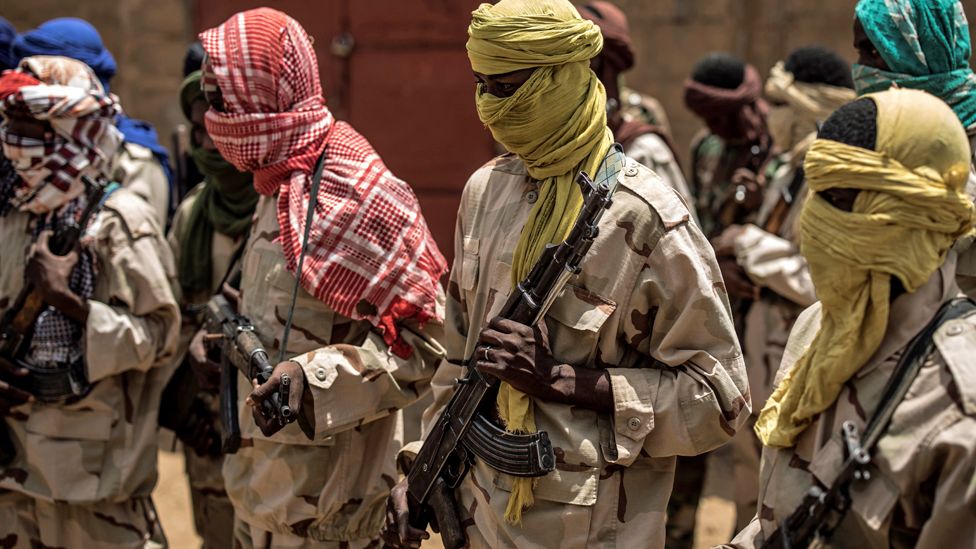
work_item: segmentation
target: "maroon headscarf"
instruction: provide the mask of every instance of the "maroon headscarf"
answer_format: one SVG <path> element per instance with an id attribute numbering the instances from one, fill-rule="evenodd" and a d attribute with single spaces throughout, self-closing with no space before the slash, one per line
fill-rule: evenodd
<path id="1" fill-rule="evenodd" d="M 684 97 L 686 106 L 705 121 L 711 132 L 726 140 L 743 140 L 751 142 L 763 140 L 767 134 L 766 121 L 768 106 L 761 97 L 762 89 L 762 81 L 757 70 L 751 65 L 745 66 L 743 81 L 738 88 L 728 89 L 710 86 L 691 79 L 686 80 Z"/>

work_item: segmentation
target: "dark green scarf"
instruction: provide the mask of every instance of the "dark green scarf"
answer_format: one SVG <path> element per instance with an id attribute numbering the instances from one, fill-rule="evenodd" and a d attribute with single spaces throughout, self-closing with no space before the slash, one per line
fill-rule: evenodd
<path id="1" fill-rule="evenodd" d="M 255 207 L 259 196 L 253 187 L 252 174 L 239 172 L 216 151 L 205 150 L 191 139 L 190 152 L 196 165 L 205 176 L 204 185 L 190 211 L 180 242 L 181 251 L 179 269 L 180 281 L 185 295 L 201 292 L 211 292 L 213 267 L 212 250 L 214 230 L 235 239 L 246 233 L 250 227 Z M 199 91 L 199 72 L 189 75 L 180 92 L 183 109 L 189 118 L 190 107 L 194 101 L 204 99 Z"/>

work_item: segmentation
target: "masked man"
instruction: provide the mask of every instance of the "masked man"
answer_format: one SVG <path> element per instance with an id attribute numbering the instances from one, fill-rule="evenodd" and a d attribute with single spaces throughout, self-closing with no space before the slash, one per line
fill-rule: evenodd
<path id="1" fill-rule="evenodd" d="M 854 27 L 854 46 L 858 53 L 858 62 L 853 69 L 854 80 L 859 94 L 885 90 L 892 86 L 925 90 L 940 98 L 953 108 L 966 130 L 972 150 L 976 153 L 976 78 L 969 64 L 971 47 L 968 23 L 962 3 L 958 0 L 898 0 L 894 1 L 862 0 L 857 3 Z M 961 288 L 971 297 L 976 297 L 976 249 L 971 238 L 964 238 L 955 246 L 958 254 L 957 280 Z M 974 168 L 967 187 L 968 194 L 976 200 L 976 156 L 974 156 Z"/>
<path id="2" fill-rule="evenodd" d="M 112 160 L 111 177 L 145 200 L 155 211 L 157 220 L 162 228 L 167 225 L 171 202 L 171 171 L 168 152 L 159 142 L 155 128 L 147 122 L 135 119 L 121 113 L 117 116 L 116 125 L 123 135 L 124 142 Z M 31 30 L 18 35 L 13 42 L 11 51 L 16 59 L 32 56 L 63 56 L 76 59 L 88 65 L 94 72 L 107 93 L 111 79 L 115 76 L 117 69 L 116 61 L 104 44 L 96 28 L 85 20 L 66 17 L 52 19 Z"/>
<path id="3" fill-rule="evenodd" d="M 730 295 L 739 298 L 745 315 L 744 346 L 753 402 L 760 407 L 772 392 L 772 382 L 781 361 L 787 337 L 800 312 L 817 300 L 806 262 L 800 254 L 796 225 L 807 190 L 802 165 L 807 151 L 815 138 L 818 125 L 838 108 L 855 97 L 848 63 L 832 51 L 817 47 L 797 49 L 773 68 L 765 86 L 766 97 L 771 103 L 768 120 L 771 134 L 780 153 L 770 163 L 767 172 L 771 174 L 755 224 L 730 226 L 715 242 L 716 251 Z M 759 463 L 759 444 L 750 430 L 740 432 L 735 441 L 735 470 L 737 515 L 741 529 L 755 513 Z"/>
<path id="4" fill-rule="evenodd" d="M 180 91 L 181 108 L 190 125 L 190 152 L 193 160 L 205 177 L 204 181 L 192 189 L 175 213 L 168 239 L 177 265 L 183 317 L 179 354 L 184 356 L 191 345 L 191 338 L 202 325 L 202 310 L 211 296 L 217 292 L 239 262 L 239 251 L 250 227 L 258 197 L 251 173 L 240 172 L 220 156 L 204 125 L 204 115 L 209 107 L 201 88 L 201 72 L 195 70 L 183 81 Z M 182 387 L 171 387 L 176 396 L 193 401 L 188 421 L 174 427 L 184 444 L 187 472 L 191 490 L 196 528 L 207 549 L 233 546 L 233 508 L 227 496 L 221 471 L 223 460 L 218 443 L 219 400 L 217 394 L 220 372 L 209 366 L 201 334 L 194 342 L 186 365 L 181 366 L 187 375 L 176 375 L 172 383 L 180 383 Z"/>
<path id="5" fill-rule="evenodd" d="M 762 98 L 762 82 L 757 69 L 728 54 L 715 53 L 707 56 L 697 63 L 690 78 L 684 84 L 684 98 L 686 106 L 706 123 L 707 128 L 696 137 L 692 145 L 691 185 L 703 231 L 709 236 L 718 234 L 725 226 L 750 220 L 762 198 L 760 175 L 771 152 L 772 142 L 769 135 L 766 118 L 768 106 Z"/>
<path id="6" fill-rule="evenodd" d="M 473 174 L 464 189 L 455 238 L 455 260 L 449 284 L 445 342 L 452 361 L 469 358 L 482 373 L 501 379 L 497 411 L 508 431 L 547 431 L 554 447 L 557 470 L 532 482 L 499 473 L 478 459 L 455 493 L 461 518 L 471 547 L 579 547 L 611 543 L 621 546 L 663 547 L 665 510 L 673 479 L 675 455 L 703 453 L 727 441 L 750 412 L 742 358 L 731 324 L 726 297 L 710 247 L 676 193 L 648 169 L 614 151 L 612 134 L 606 123 L 606 93 L 589 64 L 602 46 L 601 32 L 593 23 L 583 20 L 569 2 L 558 0 L 503 0 L 496 5 L 484 4 L 473 13 L 467 49 L 477 81 L 476 104 L 479 117 L 511 153 L 497 158 Z M 546 245 L 564 240 L 584 200 L 573 181 L 581 170 L 594 175 L 602 166 L 613 171 L 613 204 L 600 220 L 599 233 L 576 275 L 556 299 L 543 322 L 533 327 L 495 318 L 515 283 L 525 277 Z M 386 541 L 406 546 L 427 535 L 407 525 L 406 483 L 393 489 Z M 442 364 L 434 379 L 435 405 L 425 414 L 428 421 L 438 417 L 464 373 L 458 365 Z M 608 158 L 623 164 L 618 171 L 604 161 Z M 420 445 L 414 442 L 403 453 L 415 451 Z"/>
<path id="7" fill-rule="evenodd" d="M 423 395 L 442 351 L 435 337 L 442 331 L 443 295 L 438 280 L 447 267 L 434 242 L 411 189 L 387 169 L 367 140 L 346 123 L 335 120 L 324 102 L 312 42 L 299 23 L 279 11 L 263 8 L 234 15 L 222 25 L 199 35 L 207 55 L 202 82 L 211 109 L 205 115 L 206 130 L 223 157 L 242 171 L 252 172 L 260 198 L 242 260 L 241 313 L 250 318 L 272 359 L 279 361 L 269 382 L 255 389 L 240 375 L 242 449 L 224 459 L 224 479 L 236 514 L 235 545 L 246 547 L 365 547 L 375 543 L 384 518 L 384 502 L 396 476 L 394 458 L 402 440 L 399 410 Z M 291 406 L 313 424 L 314 435 L 310 441 L 295 424 L 267 436 L 245 415 L 251 403 L 256 407 L 278 389 L 282 373 L 291 377 Z"/>
<path id="8" fill-rule="evenodd" d="M 830 493 L 838 489 L 840 514 L 814 526 L 832 530 L 822 542 L 860 547 L 969 547 L 976 541 L 976 497 L 972 490 L 972 473 L 976 459 L 976 426 L 972 384 L 967 382 L 976 348 L 976 306 L 970 303 L 935 323 L 949 301 L 961 295 L 955 281 L 954 240 L 973 231 L 974 207 L 964 190 L 969 170 L 970 149 L 964 130 L 952 110 L 935 97 L 917 90 L 893 90 L 864 97 L 841 108 L 825 122 L 803 165 L 811 191 L 799 220 L 802 246 L 820 302 L 803 312 L 791 333 L 773 393 L 757 420 L 756 431 L 763 444 L 759 514 L 731 543 L 737 547 L 759 547 L 801 527 L 788 519 L 813 485 Z M 862 475 L 846 482 L 840 466 L 859 447 L 867 453 Z M 920 367 L 916 374 L 905 374 L 904 364 L 913 362 Z M 893 383 L 906 383 L 903 392 L 888 392 Z M 811 540 L 792 540 L 792 546 L 807 546 Z M 878 419 L 886 408 L 894 411 L 887 419 Z M 806 517 L 810 508 L 805 503 L 800 513 Z"/>
<path id="9" fill-rule="evenodd" d="M 0 191 L 0 306 L 6 313 L 28 280 L 48 306 L 33 325 L 28 353 L 20 359 L 32 368 L 0 365 L 0 437 L 10 437 L 14 454 L 0 469 L 0 538 L 11 547 L 152 547 L 165 543 L 150 496 L 156 480 L 157 417 L 162 389 L 172 370 L 180 316 L 170 285 L 174 274 L 170 251 L 148 205 L 124 188 L 111 192 L 81 237 L 80 247 L 60 257 L 50 252 L 51 229 L 77 220 L 88 201 L 82 175 L 104 180 L 123 138 L 113 122 L 120 110 L 114 96 L 107 94 L 88 67 L 72 59 L 46 56 L 25 58 L 17 71 L 7 71 L 0 79 L 0 108 L 4 121 L 0 131 L 4 155 L 11 161 L 20 178 L 6 181 Z M 52 394 L 68 371 L 72 392 Z"/>
<path id="10" fill-rule="evenodd" d="M 614 139 L 623 146 L 626 155 L 649 168 L 679 193 L 686 204 L 692 205 L 694 201 L 678 162 L 676 149 L 673 144 L 670 133 L 664 126 L 648 123 L 627 113 L 629 104 L 625 100 L 621 85 L 622 74 L 634 66 L 634 54 L 626 15 L 618 8 L 609 2 L 598 1 L 585 4 L 580 10 L 581 16 L 594 22 L 600 28 L 604 42 L 603 50 L 591 61 L 591 66 L 606 90 L 608 101 L 608 125 L 614 133 Z M 693 218 L 697 220 L 697 215 L 692 211 Z M 637 93 L 629 90 L 630 94 Z"/>

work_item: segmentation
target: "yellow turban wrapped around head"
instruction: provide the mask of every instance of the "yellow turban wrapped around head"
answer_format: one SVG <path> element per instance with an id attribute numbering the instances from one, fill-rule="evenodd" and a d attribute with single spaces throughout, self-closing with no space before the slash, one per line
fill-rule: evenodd
<path id="1" fill-rule="evenodd" d="M 523 69 L 536 68 L 529 79 L 510 97 L 494 97 L 479 84 L 476 94 L 476 103 L 479 116 L 499 143 L 523 160 L 531 177 L 541 182 L 539 196 L 524 226 L 514 253 L 512 275 L 512 287 L 527 274 L 547 244 L 559 242 L 567 236 L 582 206 L 582 195 L 573 181 L 580 170 L 593 175 L 611 148 L 613 137 L 606 123 L 606 92 L 589 65 L 589 60 L 599 53 L 603 44 L 601 32 L 592 22 L 583 19 L 567 0 L 502 0 L 495 5 L 483 4 L 472 14 L 467 48 L 473 71 L 494 76 Z M 535 432 L 535 425 L 531 398 L 506 384 L 501 384 L 498 398 L 499 413 L 510 432 Z M 516 479 L 505 516 L 512 523 L 520 522 L 522 509 L 532 504 L 532 479 Z"/>
<path id="2" fill-rule="evenodd" d="M 786 375 L 764 407 L 756 424 L 756 432 L 766 446 L 790 447 L 809 424 L 836 400 L 844 384 L 868 361 L 881 344 L 888 324 L 891 276 L 897 277 L 908 292 L 915 292 L 941 266 L 955 240 L 974 231 L 974 207 L 964 191 L 969 172 L 970 152 L 966 133 L 954 112 L 942 101 L 923 91 L 895 89 L 865 96 L 877 105 L 877 135 L 875 151 L 817 138 L 805 158 L 805 172 L 811 192 L 800 218 L 801 251 L 806 258 L 822 309 L 821 327 L 808 349 Z M 845 212 L 831 205 L 817 193 L 834 188 L 859 189 L 852 212 Z"/>

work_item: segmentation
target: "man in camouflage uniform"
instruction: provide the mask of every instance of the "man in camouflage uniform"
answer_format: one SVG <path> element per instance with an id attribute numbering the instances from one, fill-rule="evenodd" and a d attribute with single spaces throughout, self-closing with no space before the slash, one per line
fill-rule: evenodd
<path id="1" fill-rule="evenodd" d="M 691 205 L 695 202 L 677 160 L 677 153 L 667 126 L 656 125 L 646 119 L 655 116 L 648 110 L 646 115 L 640 109 L 644 103 L 624 107 L 625 93 L 621 88 L 622 73 L 631 69 L 634 64 L 634 54 L 626 15 L 610 2 L 596 1 L 584 5 L 580 10 L 581 16 L 596 23 L 600 28 L 604 41 L 604 48 L 591 62 L 591 66 L 606 89 L 608 102 L 607 113 L 608 126 L 614 133 L 614 139 L 622 145 L 627 156 L 649 168 L 677 191 L 686 204 Z M 692 217 L 697 223 L 697 215 L 691 210 Z M 631 90 L 626 90 L 626 94 L 639 94 Z"/>
<path id="2" fill-rule="evenodd" d="M 962 2 L 958 0 L 935 0 L 928 2 L 913 0 L 862 0 L 857 3 L 854 27 L 854 46 L 858 53 L 858 60 L 853 72 L 858 94 L 887 89 L 891 86 L 926 90 L 947 102 L 958 115 L 969 136 L 973 156 L 973 168 L 967 191 L 976 201 L 976 77 L 969 64 L 971 49 L 969 27 Z M 971 297 L 976 297 L 976 248 L 971 237 L 966 237 L 957 244 L 958 253 L 957 280 L 961 288 Z"/>
<path id="3" fill-rule="evenodd" d="M 797 321 L 786 347 L 776 389 L 757 421 L 757 431 L 764 444 L 757 516 L 729 545 L 740 548 L 763 547 L 798 506 L 812 484 L 829 490 L 849 453 L 843 449 L 842 424 L 849 423 L 861 434 L 884 403 L 896 406 L 865 466 L 869 475 L 855 480 L 845 493 L 850 503 L 827 543 L 855 547 L 970 547 L 976 542 L 976 496 L 971 488 L 976 457 L 976 411 L 973 407 L 972 358 L 976 352 L 976 311 L 944 321 L 931 336 L 934 343 L 902 401 L 890 403 L 879 402 L 908 346 L 947 302 L 961 295 L 955 280 L 956 253 L 948 251 L 956 236 L 973 231 L 974 207 L 964 192 L 970 155 L 966 135 L 955 114 L 940 100 L 916 90 L 893 90 L 868 96 L 841 108 L 826 121 L 806 157 L 805 168 L 811 190 L 800 221 L 805 253 L 821 301 L 805 311 Z"/>
<path id="4" fill-rule="evenodd" d="M 766 97 L 772 104 L 768 118 L 771 134 L 779 154 L 769 163 L 771 176 L 755 224 L 728 226 L 714 244 L 730 295 L 740 298 L 747 313 L 744 320 L 744 348 L 754 409 L 760 408 L 772 391 L 772 382 L 781 361 L 787 337 L 799 313 L 817 300 L 806 262 L 800 254 L 796 224 L 807 190 L 802 169 L 803 158 L 816 136 L 817 126 L 835 110 L 855 97 L 849 64 L 834 52 L 817 47 L 797 49 L 773 68 L 765 86 Z M 739 529 L 744 527 L 756 511 L 760 446 L 751 429 L 744 429 L 737 434 L 734 445 L 735 496 Z"/>
<path id="5" fill-rule="evenodd" d="M 227 496 L 221 471 L 223 459 L 218 443 L 219 401 L 217 391 L 221 372 L 208 360 L 201 333 L 190 343 L 203 321 L 203 309 L 239 261 L 239 251 L 247 234 L 258 198 L 250 173 L 240 172 L 220 156 L 204 126 L 204 114 L 209 107 L 201 89 L 201 72 L 196 70 L 184 80 L 180 90 L 180 105 L 190 125 L 190 155 L 206 179 L 190 191 L 175 213 L 168 238 L 179 273 L 179 291 L 183 320 L 178 356 L 187 360 L 180 373 L 171 383 L 180 383 L 182 387 L 172 387 L 175 397 L 191 400 L 189 416 L 173 427 L 184 445 L 187 474 L 191 491 L 196 529 L 203 540 L 204 548 L 230 547 L 233 542 L 233 508 Z"/>
<path id="6" fill-rule="evenodd" d="M 81 359 L 90 388 L 62 402 L 44 402 L 21 387 L 36 375 L 8 365 L 0 367 L 0 413 L 3 417 L 2 435 L 12 439 L 13 459 L 0 468 L 0 543 L 5 547 L 60 547 L 83 548 L 155 547 L 166 544 L 150 496 L 156 481 L 157 421 L 161 391 L 171 373 L 179 324 L 179 310 L 169 287 L 174 273 L 170 251 L 148 205 L 124 188 L 111 193 L 81 239 L 81 247 L 61 258 L 48 250 L 49 232 L 40 232 L 56 218 L 62 222 L 79 212 L 85 200 L 81 174 L 103 179 L 122 136 L 112 123 L 118 107 L 85 64 L 62 57 L 25 58 L 18 72 L 9 71 L 0 78 L 3 150 L 21 176 L 0 190 L 0 308 L 6 312 L 29 278 L 49 307 L 34 325 L 29 353 L 23 359 L 36 368 L 60 368 Z"/>
<path id="7" fill-rule="evenodd" d="M 536 427 L 550 434 L 557 468 L 530 487 L 534 503 L 525 506 L 512 497 L 519 480 L 494 470 L 478 459 L 455 493 L 461 517 L 471 547 L 590 546 L 663 547 L 665 511 L 674 475 L 675 454 L 698 455 L 728 441 L 750 412 L 743 362 L 732 328 L 725 293 L 709 246 L 676 193 L 651 171 L 628 158 L 611 180 L 616 186 L 612 207 L 601 217 L 598 236 L 582 263 L 582 270 L 557 297 L 542 324 L 534 328 L 495 318 L 513 286 L 513 270 L 526 271 L 536 259 L 520 259 L 524 227 L 538 222 L 548 200 L 570 225 L 576 215 L 550 193 L 562 186 L 575 193 L 572 181 L 580 169 L 595 173 L 611 149 L 612 136 L 605 123 L 605 95 L 595 75 L 586 68 L 601 46 L 601 32 L 564 0 L 504 0 L 495 5 L 484 4 L 473 14 L 468 51 L 478 83 L 477 109 L 497 139 L 515 152 L 493 160 L 474 173 L 464 188 L 455 237 L 455 258 L 450 278 L 445 342 L 452 361 L 471 357 L 481 371 L 530 396 Z M 407 526 L 405 480 L 392 491 L 386 541 L 407 546 L 426 535 Z M 433 382 L 435 402 L 425 415 L 428 424 L 438 416 L 465 372 L 453 363 L 440 365 Z M 556 130 L 521 134 L 509 124 L 524 117 Z M 541 143 L 561 140 L 577 143 L 556 157 Z M 539 157 L 565 165 L 563 173 L 539 171 Z M 414 454 L 421 443 L 407 445 L 403 454 Z M 552 81 L 562 82 L 562 89 L 546 87 Z M 522 516 L 512 518 L 512 501 Z M 534 38 L 548 32 L 551 42 Z M 549 98 L 537 104 L 536 93 Z M 545 240 L 563 240 L 559 233 Z"/>
<path id="8" fill-rule="evenodd" d="M 761 173 L 770 155 L 772 145 L 766 122 L 767 105 L 761 97 L 762 82 L 755 68 L 732 56 L 718 53 L 707 56 L 697 63 L 690 78 L 685 83 L 684 97 L 686 106 L 706 123 L 707 127 L 693 140 L 691 154 L 691 191 L 695 197 L 698 214 L 704 233 L 709 236 L 717 235 L 726 225 L 751 221 L 761 199 Z"/>
<path id="9" fill-rule="evenodd" d="M 300 24 L 283 13 L 263 7 L 237 14 L 220 26 L 199 35 L 208 56 L 203 72 L 204 91 L 211 108 L 204 116 L 208 133 L 223 157 L 243 171 L 251 171 L 260 197 L 243 255 L 240 312 L 250 318 L 272 361 L 280 360 L 268 382 L 256 388 L 239 375 L 241 450 L 224 458 L 223 478 L 235 512 L 235 547 L 376 547 L 387 495 L 396 480 L 395 454 L 402 444 L 401 409 L 423 395 L 442 351 L 436 339 L 442 329 L 443 293 L 437 280 L 447 269 L 409 187 L 390 173 L 367 141 L 346 123 L 335 120 L 324 103 L 312 42 Z M 309 440 L 295 423 L 275 432 L 261 415 L 259 405 L 278 389 L 283 373 L 292 378 L 290 404 L 310 422 L 315 433 Z"/>

